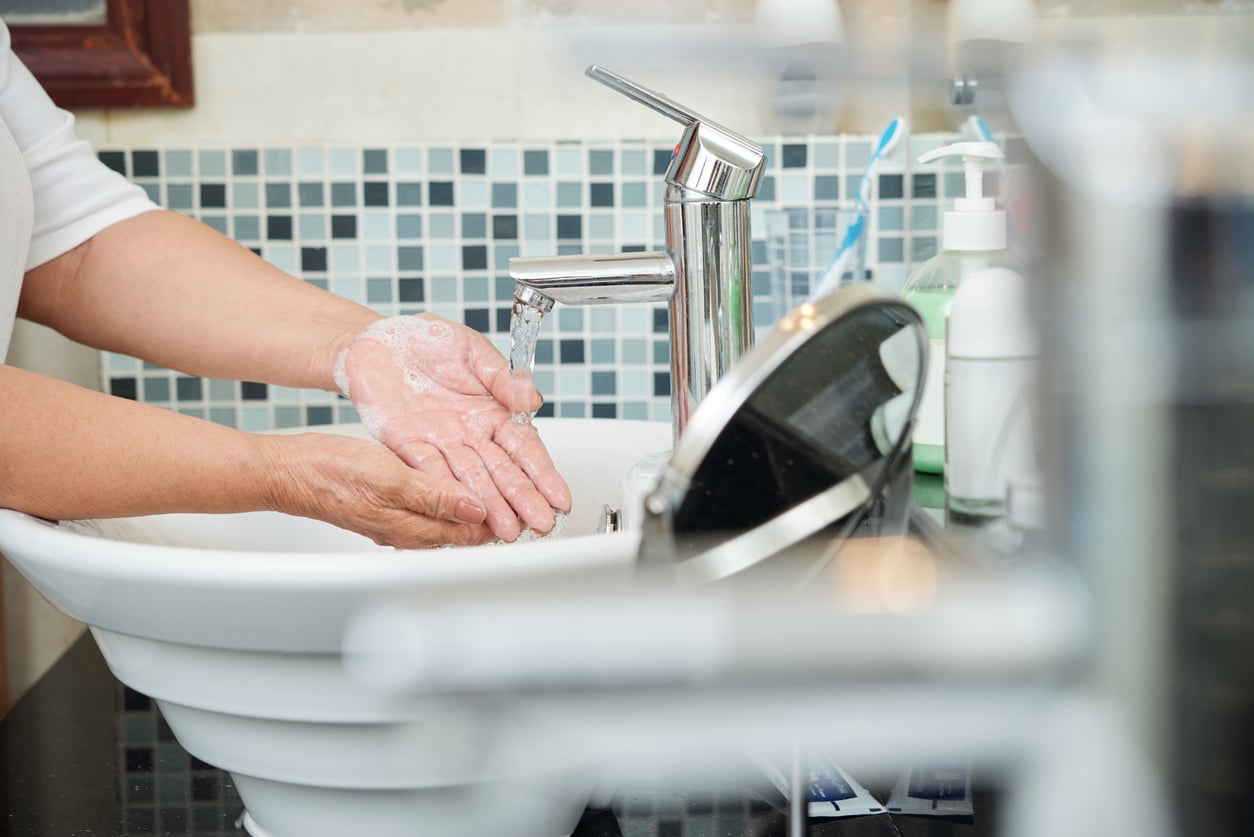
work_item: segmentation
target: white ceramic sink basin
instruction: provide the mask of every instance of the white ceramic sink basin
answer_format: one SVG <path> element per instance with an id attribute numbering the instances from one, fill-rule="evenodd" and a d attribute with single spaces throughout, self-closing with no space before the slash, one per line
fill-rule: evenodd
<path id="1" fill-rule="evenodd" d="M 440 589 L 539 581 L 575 572 L 628 579 L 639 538 L 634 534 L 596 534 L 602 503 L 618 506 L 622 475 L 641 458 L 671 446 L 669 423 L 542 418 L 536 425 L 572 490 L 574 506 L 564 537 L 527 543 L 441 550 L 395 551 L 317 521 L 270 513 L 227 515 L 168 515 L 60 526 L 0 509 L 0 550 L 54 605 L 90 626 L 114 674 L 129 686 L 156 699 L 175 736 L 192 755 L 231 772 L 248 810 L 247 827 L 257 837 L 340 837 L 344 834 L 556 837 L 571 831 L 598 777 L 588 765 L 564 763 L 547 748 L 543 724 L 522 725 L 485 705 L 447 700 L 398 701 L 364 687 L 345 673 L 340 652 L 346 622 L 370 603 L 401 588 L 437 595 Z M 362 436 L 360 427 L 334 430 Z"/>

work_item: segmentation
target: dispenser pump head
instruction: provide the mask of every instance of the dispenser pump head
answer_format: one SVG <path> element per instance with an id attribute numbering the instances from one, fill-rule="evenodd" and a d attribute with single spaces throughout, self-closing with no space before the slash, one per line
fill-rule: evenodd
<path id="1" fill-rule="evenodd" d="M 983 195 L 983 168 L 985 159 L 1000 159 L 1004 156 L 1000 148 L 993 142 L 957 142 L 930 151 L 918 157 L 919 163 L 928 163 L 945 157 L 962 156 L 965 176 L 965 197 L 954 199 L 954 210 L 946 212 L 944 217 L 943 246 L 946 250 L 984 251 L 1006 249 L 1006 213 L 996 210 L 994 198 Z"/>

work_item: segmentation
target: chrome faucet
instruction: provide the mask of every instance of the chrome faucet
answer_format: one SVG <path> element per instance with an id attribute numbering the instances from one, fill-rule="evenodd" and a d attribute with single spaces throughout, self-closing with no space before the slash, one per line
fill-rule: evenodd
<path id="1" fill-rule="evenodd" d="M 663 252 L 511 258 L 509 272 L 516 283 L 516 300 L 546 312 L 557 302 L 572 305 L 652 302 L 669 300 L 671 351 L 672 419 L 676 438 L 682 432 L 693 410 L 718 379 L 753 344 L 749 201 L 756 193 L 765 158 L 761 147 L 663 96 L 594 64 L 585 74 L 686 126 L 666 173 L 665 213 L 667 249 Z"/>

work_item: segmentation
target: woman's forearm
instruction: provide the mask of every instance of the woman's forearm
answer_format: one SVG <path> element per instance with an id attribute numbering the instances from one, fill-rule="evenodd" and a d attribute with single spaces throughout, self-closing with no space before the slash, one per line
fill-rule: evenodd
<path id="1" fill-rule="evenodd" d="M 90 346 L 135 356 L 179 371 L 207 377 L 263 381 L 288 386 L 334 390 L 333 366 L 340 349 L 379 315 L 372 310 L 312 286 L 273 267 L 242 246 L 190 218 L 168 211 L 153 211 L 112 225 L 78 248 L 26 274 L 18 313 Z"/>
<path id="2" fill-rule="evenodd" d="M 323 520 L 385 543 L 408 548 L 486 542 L 493 534 L 485 524 L 486 511 L 476 496 L 452 480 L 435 480 L 410 468 L 382 446 L 365 440 L 326 434 L 270 435 L 245 433 L 173 412 L 99 393 L 0 364 L 0 390 L 6 397 L 0 408 L 0 506 L 51 519 L 118 517 L 177 512 L 220 513 L 271 510 Z"/>
<path id="3" fill-rule="evenodd" d="M 0 506 L 54 519 L 115 516 L 174 511 L 235 512 L 273 507 L 272 468 L 268 462 L 263 438 L 157 408 L 83 389 L 60 381 L 7 366 L 0 366 L 0 391 L 6 396 L 0 410 Z"/>

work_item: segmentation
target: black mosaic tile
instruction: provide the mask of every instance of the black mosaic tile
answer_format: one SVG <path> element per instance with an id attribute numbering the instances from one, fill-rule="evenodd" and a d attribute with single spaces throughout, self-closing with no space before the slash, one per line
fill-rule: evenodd
<path id="1" fill-rule="evenodd" d="M 663 372 L 654 372 L 653 393 L 655 397 L 665 397 L 671 395 L 671 388 L 670 371 Z"/>
<path id="2" fill-rule="evenodd" d="M 516 215 L 495 215 L 492 220 L 493 222 L 492 235 L 495 240 L 516 240 L 518 237 L 518 220 Z"/>
<path id="3" fill-rule="evenodd" d="M 466 326 L 482 333 L 488 333 L 490 329 L 491 317 L 491 312 L 487 309 L 465 309 L 463 315 L 463 321 Z"/>
<path id="4" fill-rule="evenodd" d="M 556 235 L 558 239 L 578 239 L 582 237 L 582 218 L 578 215 L 558 215 L 556 221 Z"/>
<path id="5" fill-rule="evenodd" d="M 551 402 L 544 402 L 535 413 L 536 417 L 543 418 L 550 418 L 555 416 L 555 405 Z"/>
<path id="6" fill-rule="evenodd" d="M 652 324 L 654 333 L 659 333 L 664 334 L 669 332 L 669 311 L 665 308 L 655 308 L 653 311 L 653 320 Z"/>
<path id="7" fill-rule="evenodd" d="M 428 184 L 429 202 L 430 206 L 454 206 L 454 184 L 451 182 L 432 182 Z"/>
<path id="8" fill-rule="evenodd" d="M 915 198 L 933 198 L 937 197 L 937 182 L 935 173 L 917 173 L 912 176 L 912 196 Z"/>
<path id="9" fill-rule="evenodd" d="M 257 150 L 247 149 L 239 149 L 231 151 L 232 173 L 237 176 L 254 176 L 259 174 L 259 156 Z"/>
<path id="10" fill-rule="evenodd" d="M 808 146 L 804 144 L 783 144 L 781 151 L 781 168 L 805 168 L 807 161 L 807 154 Z"/>
<path id="11" fill-rule="evenodd" d="M 413 182 L 400 182 L 396 184 L 396 202 L 398 206 L 405 207 L 415 207 L 423 205 L 423 189 L 421 183 Z"/>
<path id="12" fill-rule="evenodd" d="M 268 216 L 266 220 L 266 237 L 271 240 L 285 240 L 290 241 L 293 237 L 293 220 L 291 216 Z"/>
<path id="13" fill-rule="evenodd" d="M 612 183 L 593 183 L 589 185 L 589 205 L 593 207 L 614 207 L 614 188 Z"/>
<path id="14" fill-rule="evenodd" d="M 123 707 L 125 712 L 146 712 L 152 709 L 153 705 L 152 700 L 147 696 L 129 687 L 123 687 Z"/>
<path id="15" fill-rule="evenodd" d="M 626 244 L 621 247 L 621 252 L 627 253 L 632 252 L 645 252 L 647 249 L 646 245 L 642 244 L 636 244 Z"/>
<path id="16" fill-rule="evenodd" d="M 655 149 L 653 153 L 653 175 L 664 175 L 668 170 L 673 153 L 671 149 Z"/>
<path id="17" fill-rule="evenodd" d="M 592 403 L 592 418 L 606 418 L 610 419 L 617 418 L 617 405 L 613 403 Z"/>
<path id="18" fill-rule="evenodd" d="M 178 401 L 196 401 L 203 400 L 203 383 L 201 378 L 197 377 L 192 377 L 180 376 L 176 381 L 176 397 Z"/>
<path id="19" fill-rule="evenodd" d="M 363 206 L 370 207 L 384 207 L 389 206 L 389 187 L 387 182 L 364 182 L 362 188 L 362 200 Z"/>
<path id="20" fill-rule="evenodd" d="M 483 245 L 467 245 L 462 247 L 462 266 L 464 270 L 483 270 L 487 268 L 487 247 Z"/>
<path id="21" fill-rule="evenodd" d="M 265 400 L 268 396 L 268 385 L 264 383 L 244 381 L 240 385 L 241 399 L 250 401 L 257 400 Z"/>
<path id="22" fill-rule="evenodd" d="M 138 395 L 137 382 L 134 377 L 115 377 L 110 379 L 109 390 L 110 394 L 115 396 L 132 400 L 136 400 Z"/>
<path id="23" fill-rule="evenodd" d="M 125 769 L 128 773 L 132 772 L 149 773 L 153 771 L 155 763 L 153 749 L 149 747 L 126 747 L 125 752 Z"/>
<path id="24" fill-rule="evenodd" d="M 379 174 L 386 174 L 388 171 L 387 149 L 364 149 L 362 153 L 362 169 L 363 173 L 368 175 Z"/>
<path id="25" fill-rule="evenodd" d="M 403 302 L 421 302 L 425 301 L 424 279 L 415 277 L 403 277 L 398 280 L 398 301 Z"/>
<path id="26" fill-rule="evenodd" d="M 226 208 L 226 188 L 225 184 L 215 183 L 202 183 L 199 190 L 200 198 L 200 206 L 203 208 Z"/>
<path id="27" fill-rule="evenodd" d="M 357 201 L 356 190 L 356 183 L 339 182 L 330 184 L 331 200 L 331 207 L 350 207 L 355 206 Z"/>
<path id="28" fill-rule="evenodd" d="M 559 341 L 560 362 L 564 364 L 579 364 L 585 361 L 584 341 L 580 339 L 565 339 Z"/>
<path id="29" fill-rule="evenodd" d="M 320 207 L 324 205 L 324 191 L 322 182 L 302 182 L 297 184 L 298 201 L 301 207 Z"/>
<path id="30" fill-rule="evenodd" d="M 159 154 L 154 150 L 135 150 L 131 152 L 132 162 L 132 177 L 156 177 L 160 175 Z"/>
<path id="31" fill-rule="evenodd" d="M 103 151 L 98 153 L 98 159 L 106 166 L 116 172 L 125 176 L 127 173 L 126 156 L 125 152 L 119 151 Z"/>
<path id="32" fill-rule="evenodd" d="M 545 175 L 549 174 L 549 155 L 547 150 L 524 150 L 523 155 L 523 169 L 524 175 Z"/>
<path id="33" fill-rule="evenodd" d="M 199 802 L 210 802 L 217 801 L 222 792 L 222 785 L 216 773 L 192 774 L 192 800 Z"/>
<path id="34" fill-rule="evenodd" d="M 484 149 L 460 149 L 459 156 L 460 170 L 462 174 L 486 174 L 486 153 Z"/>
<path id="35" fill-rule="evenodd" d="M 327 251 L 325 247 L 301 247 L 301 270 L 305 272 L 325 272 L 327 269 Z"/>
<path id="36" fill-rule="evenodd" d="M 510 330 L 512 311 L 511 307 L 496 308 L 494 312 L 495 324 L 495 330 L 499 333 L 508 333 Z"/>
<path id="37" fill-rule="evenodd" d="M 901 199 L 904 195 L 904 177 L 900 174 L 880 174 L 878 182 L 878 197 L 881 199 Z"/>
<path id="38" fill-rule="evenodd" d="M 355 239 L 357 235 L 357 218 L 353 215 L 331 215 L 331 237 L 334 239 Z"/>

